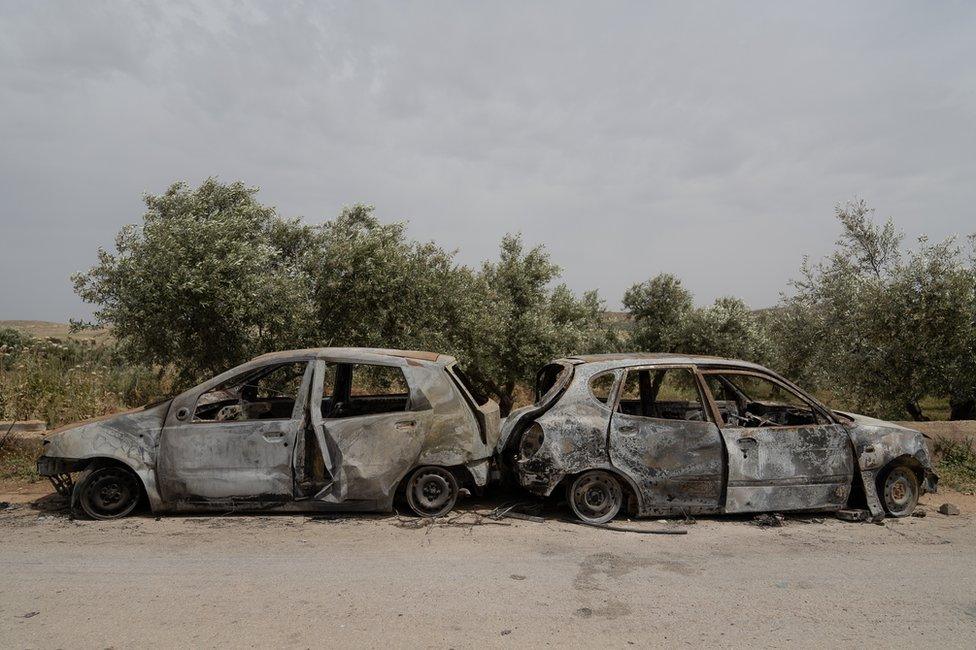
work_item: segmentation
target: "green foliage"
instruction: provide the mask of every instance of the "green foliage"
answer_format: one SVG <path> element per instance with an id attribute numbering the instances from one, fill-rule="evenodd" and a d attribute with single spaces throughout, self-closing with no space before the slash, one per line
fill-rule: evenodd
<path id="1" fill-rule="evenodd" d="M 31 482 L 41 479 L 37 473 L 36 464 L 37 458 L 42 454 L 42 446 L 40 440 L 32 440 L 10 439 L 0 447 L 0 480 L 13 480 Z M 0 431 L 1 437 L 4 431 Z"/>
<path id="2" fill-rule="evenodd" d="M 739 299 L 730 297 L 719 298 L 710 307 L 694 308 L 691 295 L 676 277 L 669 274 L 661 274 L 642 283 L 634 285 L 625 293 L 624 303 L 635 322 L 631 340 L 633 349 L 652 352 L 671 352 L 720 356 L 763 362 L 768 355 L 769 344 L 762 320 Z"/>
<path id="3" fill-rule="evenodd" d="M 940 484 L 956 490 L 972 493 L 976 491 L 976 451 L 973 439 L 968 438 L 964 441 L 958 441 L 940 437 L 935 440 L 933 452 L 937 460 L 937 471 L 940 476 Z"/>
<path id="4" fill-rule="evenodd" d="M 507 414 L 514 404 L 518 382 L 532 383 L 536 371 L 551 359 L 568 354 L 602 350 L 614 341 L 614 336 L 602 318 L 602 303 L 596 292 L 589 292 L 578 298 L 563 284 L 552 286 L 561 273 L 543 247 L 538 246 L 526 251 L 520 236 L 508 234 L 502 239 L 498 262 L 485 262 L 479 278 L 485 285 L 478 290 L 486 289 L 487 313 L 482 337 L 471 339 L 464 359 L 469 360 L 469 374 L 487 392 L 498 398 L 503 415 Z"/>
<path id="5" fill-rule="evenodd" d="M 360 346 L 430 349 L 454 354 L 467 364 L 474 378 L 501 401 L 505 413 L 511 407 L 516 383 L 531 380 L 537 367 L 555 355 L 613 346 L 616 338 L 602 322 L 602 305 L 595 292 L 578 297 L 563 285 L 554 286 L 560 272 L 541 246 L 525 252 L 517 235 L 503 238 L 500 259 L 476 270 L 455 263 L 453 252 L 407 238 L 404 223 L 380 223 L 369 206 L 358 205 L 344 210 L 336 219 L 313 227 L 282 218 L 255 199 L 256 190 L 240 183 L 222 184 L 210 178 L 194 191 L 177 182 L 162 196 L 147 195 L 143 225 L 125 227 L 117 237 L 115 253 L 100 251 L 98 265 L 74 278 L 76 293 L 96 306 L 99 324 L 109 325 L 128 357 L 142 364 L 177 367 L 184 383 L 205 377 L 266 351 L 308 346 Z"/>
<path id="6" fill-rule="evenodd" d="M 642 283 L 635 284 L 626 291 L 623 300 L 623 304 L 635 322 L 631 340 L 636 349 L 647 351 L 673 351 L 687 319 L 694 309 L 692 295 L 684 287 L 677 277 L 665 273 L 656 276 Z"/>
<path id="7" fill-rule="evenodd" d="M 855 409 L 896 419 L 906 413 L 919 420 L 924 417 L 920 404 L 925 396 L 950 394 L 955 416 L 972 407 L 976 391 L 976 273 L 952 238 L 934 245 L 922 238 L 915 249 L 902 253 L 902 238 L 890 221 L 879 226 L 863 200 L 837 207 L 837 217 L 844 229 L 833 254 L 818 265 L 803 264 L 800 278 L 792 283 L 794 294 L 784 298 L 769 320 L 769 330 L 779 369 L 800 380 L 845 396 Z"/>
<path id="8" fill-rule="evenodd" d="M 286 220 L 255 200 L 256 190 L 240 183 L 222 184 L 210 178 L 194 191 L 179 183 L 173 185 L 162 195 L 145 195 L 146 212 L 141 226 L 125 226 L 116 238 L 116 253 L 99 250 L 99 263 L 87 272 L 74 275 L 75 290 L 84 300 L 98 305 L 97 320 L 111 325 L 115 335 L 131 357 L 149 364 L 174 364 L 189 379 L 224 369 L 259 351 L 288 347 L 304 340 L 310 312 L 300 260 L 308 253 L 313 231 L 296 220 Z"/>

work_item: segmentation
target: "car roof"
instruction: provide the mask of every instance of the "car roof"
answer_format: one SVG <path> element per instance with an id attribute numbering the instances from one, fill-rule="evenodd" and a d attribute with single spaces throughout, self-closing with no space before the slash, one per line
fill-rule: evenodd
<path id="1" fill-rule="evenodd" d="M 596 363 L 604 365 L 608 368 L 623 367 L 642 364 L 651 365 L 678 364 L 739 367 L 754 369 L 769 372 L 763 366 L 747 361 L 704 355 L 691 355 L 676 353 L 660 353 L 628 352 L 621 353 L 582 355 L 576 355 L 557 360 L 575 365 Z"/>
<path id="2" fill-rule="evenodd" d="M 367 362 L 376 361 L 383 358 L 401 358 L 416 362 L 422 362 L 440 365 L 448 365 L 456 361 L 454 357 L 436 352 L 379 348 L 355 347 L 326 347 L 278 351 L 256 357 L 255 361 L 272 361 L 276 359 L 282 359 L 298 357 L 326 358 L 330 360 L 352 362 Z"/>

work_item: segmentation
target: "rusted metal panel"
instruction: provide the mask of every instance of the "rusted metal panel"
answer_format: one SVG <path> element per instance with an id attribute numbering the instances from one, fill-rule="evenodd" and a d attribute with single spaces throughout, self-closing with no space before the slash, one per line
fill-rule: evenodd
<path id="1" fill-rule="evenodd" d="M 712 422 L 680 422 L 654 419 L 615 413 L 611 421 L 610 439 L 611 459 L 612 465 L 631 477 L 643 494 L 643 506 L 641 514 L 676 514 L 714 512 L 720 508 L 722 501 L 723 455 L 722 440 L 718 429 Z"/>
<path id="2" fill-rule="evenodd" d="M 726 512 L 748 512 L 780 510 L 826 509 L 842 507 L 848 501 L 854 469 L 851 449 L 846 428 L 838 424 L 816 426 L 753 428 L 722 428 L 728 451 L 728 484 Z"/>
<path id="3" fill-rule="evenodd" d="M 573 357 L 554 361 L 572 367 L 572 379 L 557 400 L 514 411 L 503 427 L 498 449 L 499 463 L 515 475 L 520 485 L 535 493 L 547 496 L 568 477 L 593 469 L 611 470 L 636 492 L 638 515 L 660 515 L 681 512 L 734 512 L 772 510 L 839 509 L 848 503 L 855 480 L 863 483 L 866 502 L 874 516 L 884 515 L 874 482 L 894 462 L 909 462 L 919 473 L 924 491 L 933 489 L 937 480 L 920 433 L 882 421 L 832 412 L 786 379 L 753 363 L 698 356 L 655 354 L 617 354 Z M 625 368 L 692 366 L 707 371 L 758 374 L 801 395 L 817 415 L 817 425 L 735 427 L 726 425 L 713 398 L 703 385 L 709 422 L 662 420 L 615 413 L 608 405 L 615 404 Z M 616 373 L 616 383 L 607 405 L 598 401 L 589 390 L 590 379 L 604 372 Z M 722 440 L 719 453 L 714 442 L 720 431 Z M 631 429 L 632 436 L 622 435 L 624 426 Z"/>

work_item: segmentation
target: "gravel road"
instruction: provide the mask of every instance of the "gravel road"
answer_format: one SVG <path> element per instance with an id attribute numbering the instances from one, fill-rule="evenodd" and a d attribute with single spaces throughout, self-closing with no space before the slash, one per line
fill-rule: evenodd
<path id="1" fill-rule="evenodd" d="M 717 646 L 845 646 L 883 644 L 971 647 L 976 636 L 976 498 L 951 494 L 964 513 L 951 518 L 934 512 L 946 495 L 927 497 L 928 517 L 887 521 L 883 526 L 788 516 L 783 527 L 764 528 L 745 518 L 706 518 L 685 526 L 687 536 L 664 536 L 605 531 L 564 523 L 553 510 L 545 524 L 517 521 L 468 525 L 497 503 L 470 503 L 453 525 L 408 529 L 396 517 L 355 515 L 333 520 L 296 516 L 137 517 L 115 522 L 72 521 L 56 508 L 53 497 L 20 496 L 16 509 L 0 511 L 0 644 L 4 647 L 342 647 L 346 646 L 455 648 L 578 645 L 611 647 L 683 644 Z M 662 526 L 651 520 L 627 525 L 649 528 Z"/>

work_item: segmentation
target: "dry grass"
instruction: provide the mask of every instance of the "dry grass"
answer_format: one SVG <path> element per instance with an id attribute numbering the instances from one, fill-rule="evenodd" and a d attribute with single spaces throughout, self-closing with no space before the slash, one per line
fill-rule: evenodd
<path id="1" fill-rule="evenodd" d="M 120 357 L 114 347 L 70 340 L 65 342 L 29 338 L 0 346 L 0 420 L 44 420 L 50 428 L 77 421 L 108 414 L 154 401 L 169 394 L 173 388 L 171 375 L 163 370 L 130 364 Z"/>
<path id="2" fill-rule="evenodd" d="M 936 470 L 940 477 L 940 484 L 961 492 L 971 494 L 976 493 L 976 451 L 973 438 L 968 438 L 962 441 L 939 437 L 934 440 L 933 451 L 936 458 Z"/>
<path id="3" fill-rule="evenodd" d="M 11 480 L 33 482 L 41 479 L 36 472 L 36 461 L 42 450 L 42 442 L 37 439 L 24 440 L 15 438 L 7 440 L 0 449 L 0 480 Z M 1 437 L 4 432 L 0 432 Z"/>

